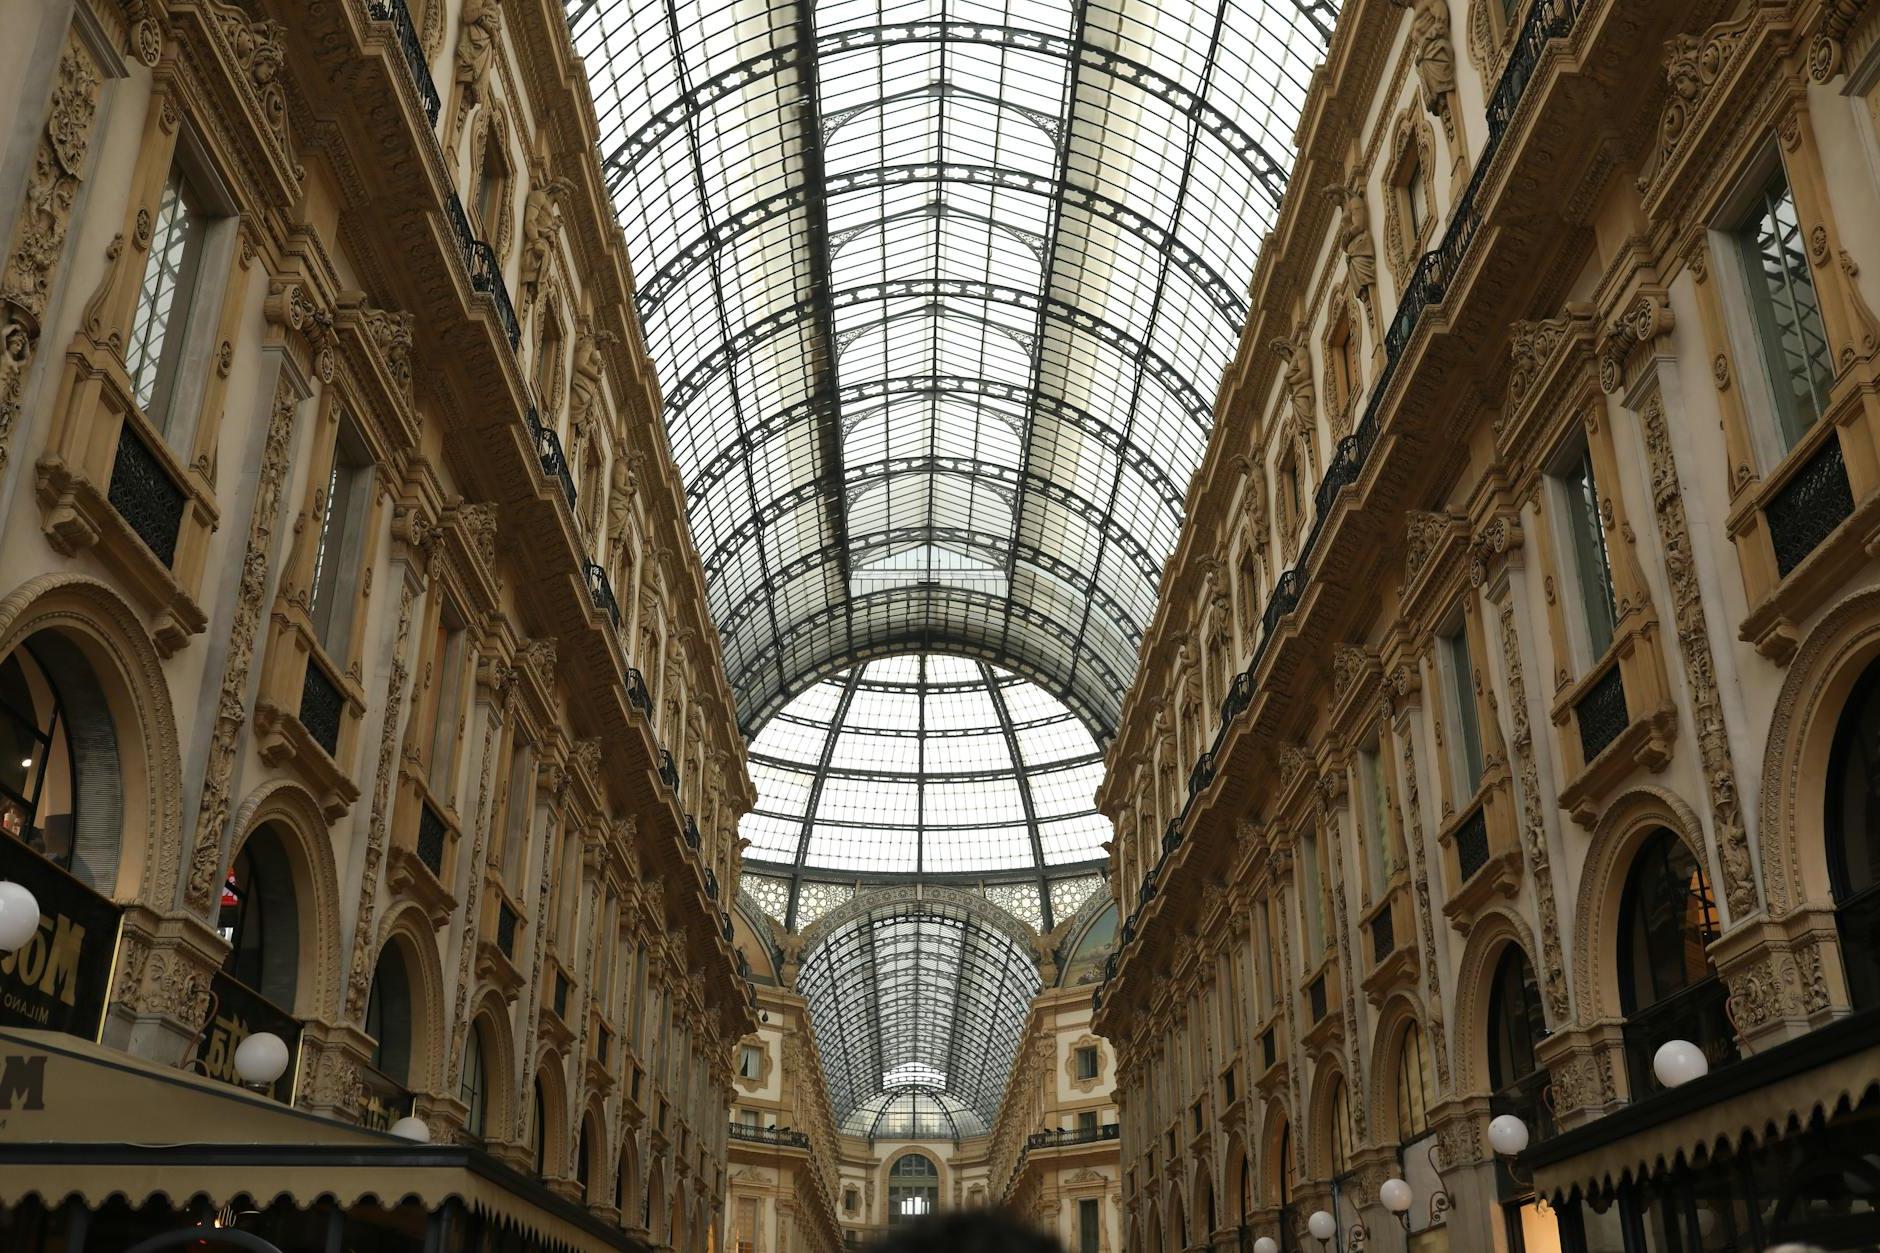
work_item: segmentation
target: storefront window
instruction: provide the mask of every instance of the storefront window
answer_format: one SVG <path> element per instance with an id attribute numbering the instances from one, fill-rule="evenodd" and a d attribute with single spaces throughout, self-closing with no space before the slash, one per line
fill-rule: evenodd
<path id="1" fill-rule="evenodd" d="M 57 687 L 30 648 L 21 646 L 0 663 L 0 828 L 69 872 L 73 869 L 76 781 L 66 719 Z"/>

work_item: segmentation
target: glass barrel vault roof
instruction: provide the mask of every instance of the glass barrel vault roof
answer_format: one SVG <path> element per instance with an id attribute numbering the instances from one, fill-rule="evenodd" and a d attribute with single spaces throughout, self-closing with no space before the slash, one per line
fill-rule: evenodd
<path id="1" fill-rule="evenodd" d="M 603 166 L 632 251 L 638 310 L 663 381 L 665 414 L 742 724 L 751 733 L 815 677 L 861 658 L 927 645 L 986 658 L 1047 685 L 1108 738 L 1181 521 L 1184 491 L 1205 447 L 1214 393 L 1247 311 L 1245 290 L 1293 159 L 1291 136 L 1311 72 L 1337 15 L 1333 0 L 567 0 L 573 39 L 591 74 Z"/>

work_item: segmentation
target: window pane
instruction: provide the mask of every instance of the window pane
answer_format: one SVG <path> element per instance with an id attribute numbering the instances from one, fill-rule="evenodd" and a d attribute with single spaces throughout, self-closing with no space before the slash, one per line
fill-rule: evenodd
<path id="1" fill-rule="evenodd" d="M 1792 193 L 1784 173 L 1778 172 L 1750 219 L 1736 232 L 1747 281 L 1749 303 L 1775 399 L 1777 424 L 1787 450 L 1823 413 L 1835 374 Z"/>
<path id="2" fill-rule="evenodd" d="M 135 401 L 157 429 L 167 431 L 180 354 L 196 284 L 207 220 L 181 169 L 173 166 L 152 225 L 148 257 L 125 356 Z"/>
<path id="3" fill-rule="evenodd" d="M 1451 748 L 1460 794 L 1459 801 L 1465 802 L 1473 797 L 1478 787 L 1483 769 L 1481 735 L 1473 689 L 1473 670 L 1466 627 L 1443 639 L 1449 671 L 1451 708 L 1456 723 Z"/>
<path id="4" fill-rule="evenodd" d="M 1589 451 L 1583 449 L 1577 462 L 1562 479 L 1565 498 L 1572 559 L 1580 592 L 1580 602 L 1590 648 L 1589 664 L 1603 657 L 1610 644 L 1617 615 L 1607 550 L 1604 541 L 1600 500 Z"/>

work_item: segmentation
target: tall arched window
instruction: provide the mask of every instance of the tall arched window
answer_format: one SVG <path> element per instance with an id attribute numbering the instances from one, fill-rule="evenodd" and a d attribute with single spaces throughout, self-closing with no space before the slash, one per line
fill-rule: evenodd
<path id="1" fill-rule="evenodd" d="M 1330 1159 L 1333 1178 L 1340 1178 L 1349 1172 L 1352 1147 L 1352 1128 L 1348 1088 L 1342 1076 L 1335 1081 L 1331 1096 L 1330 1113 Z"/>
<path id="2" fill-rule="evenodd" d="M 541 1081 L 538 1075 L 533 1084 L 532 1148 L 535 1173 L 539 1177 L 546 1177 L 546 1157 L 547 1137 L 546 1130 L 547 1108 Z"/>
<path id="3" fill-rule="evenodd" d="M 909 1153 L 896 1160 L 889 1170 L 888 1221 L 891 1226 L 910 1221 L 936 1210 L 939 1194 L 939 1172 L 934 1162 L 923 1154 Z"/>
<path id="4" fill-rule="evenodd" d="M 1828 868 L 1841 936 L 1843 960 L 1852 1003 L 1861 1009 L 1880 1004 L 1880 664 L 1872 665 L 1855 686 L 1837 724 L 1827 777 L 1825 815 Z"/>
<path id="5" fill-rule="evenodd" d="M 1407 1027 L 1398 1049 L 1395 1079 L 1395 1104 L 1399 1143 L 1407 1143 L 1429 1133 L 1428 1112 L 1430 1096 L 1420 1027 L 1412 1021 Z"/>
<path id="6" fill-rule="evenodd" d="M 298 959 L 298 925 L 297 906 L 291 870 L 277 831 L 263 824 L 246 839 L 225 882 L 219 913 L 219 931 L 231 947 L 222 967 L 233 978 L 288 1013 L 292 1011 L 296 994 Z"/>
<path id="7" fill-rule="evenodd" d="M 1538 1071 L 1534 1048 L 1537 1041 L 1545 1035 L 1544 1014 L 1533 973 L 1522 948 L 1511 942 L 1504 950 L 1496 969 L 1488 1003 L 1489 1028 L 1488 1067 L 1491 1088 L 1497 1092 L 1508 1091 Z"/>
<path id="8" fill-rule="evenodd" d="M 399 1087 L 410 1086 L 410 1057 L 412 1026 L 412 1009 L 409 980 L 405 962 L 397 942 L 386 944 L 379 959 L 368 999 L 365 1031 L 375 1041 L 370 1065 Z"/>
<path id="9" fill-rule="evenodd" d="M 480 1141 L 487 1135 L 487 1103 L 488 1081 L 484 1058 L 481 1023 L 473 1023 L 467 1037 L 460 1081 L 460 1099 L 466 1107 L 466 1130 Z"/>
<path id="10" fill-rule="evenodd" d="M 584 1119 L 578 1140 L 576 1160 L 576 1179 L 583 1201 L 591 1204 L 590 1181 L 591 1177 L 589 1160 L 591 1145 L 590 1120 Z"/>
<path id="11" fill-rule="evenodd" d="M 60 691 L 30 646 L 22 645 L 0 662 L 0 776 L 0 828 L 68 871 L 73 870 L 75 809 L 77 794 L 74 763 Z"/>
<path id="12" fill-rule="evenodd" d="M 1726 989 L 1710 965 L 1707 949 L 1719 934 L 1718 913 L 1706 872 L 1689 847 L 1674 832 L 1661 828 L 1650 835 L 1638 852 L 1627 881 L 1620 916 L 1619 987 L 1624 1014 L 1628 1070 L 1634 1097 L 1642 1097 L 1657 1089 L 1651 1061 L 1659 1045 L 1675 1038 L 1696 1042 L 1715 1065 L 1736 1059 L 1736 1043 L 1725 1012 Z"/>

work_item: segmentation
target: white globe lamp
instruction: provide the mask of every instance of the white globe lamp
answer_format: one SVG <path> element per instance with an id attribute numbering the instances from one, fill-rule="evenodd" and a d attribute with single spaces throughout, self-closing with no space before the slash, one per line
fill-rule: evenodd
<path id="1" fill-rule="evenodd" d="M 1653 1070 L 1660 1083 L 1668 1088 L 1677 1087 L 1706 1075 L 1709 1069 L 1708 1061 L 1700 1047 L 1690 1041 L 1675 1039 L 1662 1044 L 1653 1055 Z"/>
<path id="2" fill-rule="evenodd" d="M 13 953 L 29 942 L 38 931 L 41 916 L 38 903 L 33 893 L 23 885 L 13 881 L 0 881 L 0 953 Z"/>
<path id="3" fill-rule="evenodd" d="M 1491 1120 L 1488 1130 L 1488 1138 L 1493 1152 L 1505 1157 L 1517 1156 L 1526 1149 L 1530 1141 L 1530 1132 L 1524 1121 L 1514 1114 L 1503 1114 Z"/>
<path id="4" fill-rule="evenodd" d="M 1262 1236 L 1255 1240 L 1253 1247 L 1255 1253 L 1279 1253 L 1279 1247 L 1277 1243 L 1272 1237 Z"/>
<path id="5" fill-rule="evenodd" d="M 1336 1223 L 1333 1215 L 1324 1210 L 1318 1210 L 1308 1217 L 1308 1230 L 1312 1237 L 1323 1242 L 1331 1240 L 1336 1233 Z"/>
<path id="6" fill-rule="evenodd" d="M 260 1087 L 271 1086 L 285 1071 L 289 1061 L 289 1050 L 280 1036 L 270 1032 L 257 1032 L 246 1037 L 236 1048 L 233 1061 L 236 1073 L 244 1084 Z"/>
<path id="7" fill-rule="evenodd" d="M 1379 1198 L 1387 1210 L 1394 1215 L 1402 1215 L 1408 1211 L 1412 1202 L 1412 1189 L 1406 1181 L 1400 1178 L 1391 1178 L 1381 1184 L 1379 1190 Z"/>
<path id="8" fill-rule="evenodd" d="M 390 1129 L 391 1134 L 418 1143 L 428 1143 L 432 1137 L 429 1128 L 424 1120 L 414 1116 L 407 1116 L 396 1121 Z"/>

